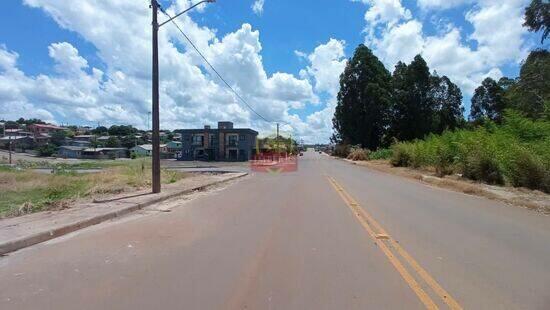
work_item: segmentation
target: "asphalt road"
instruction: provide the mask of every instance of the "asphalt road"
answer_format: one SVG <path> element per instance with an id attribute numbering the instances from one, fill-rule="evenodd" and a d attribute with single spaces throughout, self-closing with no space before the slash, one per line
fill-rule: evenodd
<path id="1" fill-rule="evenodd" d="M 298 173 L 257 173 L 219 191 L 188 201 L 174 201 L 161 205 L 157 209 L 172 208 L 170 212 L 145 211 L 146 215 L 137 215 L 84 230 L 70 236 L 23 250 L 0 259 L 0 309 L 419 309 L 426 308 L 503 309 L 550 309 L 550 218 L 535 212 L 459 193 L 429 187 L 417 182 L 356 166 L 308 151 L 300 160 Z"/>

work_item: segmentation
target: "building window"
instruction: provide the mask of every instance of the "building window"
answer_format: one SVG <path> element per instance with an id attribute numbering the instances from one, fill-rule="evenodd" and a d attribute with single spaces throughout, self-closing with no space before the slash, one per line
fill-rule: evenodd
<path id="1" fill-rule="evenodd" d="M 246 135 L 239 135 L 239 141 L 246 141 Z"/>
<path id="2" fill-rule="evenodd" d="M 231 146 L 237 146 L 237 142 L 238 136 L 236 135 L 229 135 L 228 138 L 228 145 Z"/>
<path id="3" fill-rule="evenodd" d="M 198 145 L 202 146 L 204 141 L 204 136 L 202 135 L 194 135 L 193 138 L 193 145 Z"/>
<path id="4" fill-rule="evenodd" d="M 212 149 L 214 147 L 215 141 L 215 136 L 214 134 L 210 134 L 209 137 L 209 145 Z"/>

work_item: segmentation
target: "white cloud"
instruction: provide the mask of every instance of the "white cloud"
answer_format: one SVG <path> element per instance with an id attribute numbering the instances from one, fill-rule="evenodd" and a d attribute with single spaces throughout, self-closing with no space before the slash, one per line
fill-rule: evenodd
<path id="1" fill-rule="evenodd" d="M 264 6 L 265 0 L 257 0 L 253 3 L 252 8 L 253 12 L 258 15 L 262 15 L 264 10 Z"/>
<path id="2" fill-rule="evenodd" d="M 344 51 L 345 41 L 333 39 L 332 38 L 325 44 L 319 45 L 311 54 L 306 56 L 304 52 L 299 55 L 307 58 L 310 64 L 307 68 L 303 70 L 301 75 L 311 77 L 315 83 L 315 90 L 318 92 L 326 92 L 334 97 L 339 89 L 339 78 L 344 69 L 347 62 Z"/>
<path id="3" fill-rule="evenodd" d="M 40 117 L 50 121 L 99 122 L 106 125 L 115 124 L 130 124 L 144 128 L 151 105 L 151 88 L 150 13 L 147 3 L 130 0 L 120 0 L 109 4 L 92 0 L 86 0 L 64 3 L 54 0 L 25 0 L 26 5 L 43 10 L 61 26 L 80 35 L 97 48 L 98 55 L 105 67 L 105 72 L 91 66 L 78 52 L 77 48 L 67 42 L 53 43 L 47 49 L 49 56 L 54 60 L 56 74 L 49 75 L 27 76 L 17 66 L 17 54 L 6 47 L 0 48 L 0 85 L 1 110 L 10 112 L 1 115 L 6 118 L 25 117 Z M 239 92 L 253 108 L 267 118 L 291 124 L 295 135 L 304 135 L 310 126 L 291 113 L 289 109 L 299 109 L 319 101 L 309 80 L 282 71 L 269 76 L 263 67 L 259 32 L 246 24 L 221 38 L 216 36 L 216 30 L 199 26 L 188 16 L 184 14 L 179 21 L 188 35 L 224 77 L 231 86 Z M 173 26 L 169 24 L 162 28 L 159 35 L 161 84 L 161 127 L 170 129 L 199 127 L 205 124 L 214 124 L 219 120 L 232 120 L 239 126 L 250 126 L 264 133 L 270 133 L 275 125 L 263 122 L 242 104 L 209 69 Z M 179 0 L 166 10 L 171 14 L 189 6 L 190 1 Z"/>
<path id="4" fill-rule="evenodd" d="M 467 98 L 487 75 L 497 77 L 502 75 L 500 67 L 511 62 L 515 64 L 526 56 L 525 42 L 524 37 L 526 32 L 522 25 L 522 17 L 525 0 L 512 0 L 504 2 L 495 0 L 482 0 L 465 14 L 466 21 L 470 23 L 474 29 L 471 35 L 464 35 L 461 29 L 449 23 L 439 29 L 439 33 L 434 35 L 426 35 L 422 24 L 418 19 L 402 20 L 397 23 L 390 21 L 384 23 L 385 28 L 374 36 L 369 35 L 373 28 L 367 28 L 366 42 L 382 60 L 391 71 L 398 61 L 410 62 L 416 54 L 422 54 L 431 69 L 448 76 L 461 87 Z M 442 9 L 469 2 L 467 0 L 459 1 L 418 0 L 419 5 L 424 8 Z M 476 44 L 470 45 L 470 40 Z M 367 13 L 373 8 L 369 7 Z"/>
<path id="5" fill-rule="evenodd" d="M 419 7 L 425 10 L 432 9 L 448 9 L 460 6 L 461 5 L 468 4 L 473 2 L 473 0 L 418 0 L 417 2 Z"/>

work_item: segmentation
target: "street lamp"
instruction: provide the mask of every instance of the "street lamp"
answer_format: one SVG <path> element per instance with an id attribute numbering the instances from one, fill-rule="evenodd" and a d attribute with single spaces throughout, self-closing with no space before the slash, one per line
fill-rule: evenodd
<path id="1" fill-rule="evenodd" d="M 159 69 L 158 46 L 158 32 L 159 28 L 169 22 L 172 22 L 178 17 L 203 3 L 212 3 L 216 0 L 207 0 L 201 1 L 190 7 L 182 12 L 177 14 L 161 24 L 158 23 L 158 15 L 159 5 L 157 0 L 151 0 L 152 16 L 152 75 L 153 79 L 152 88 L 152 156 L 152 193 L 160 193 L 161 189 L 160 151 L 160 131 L 159 108 Z"/>

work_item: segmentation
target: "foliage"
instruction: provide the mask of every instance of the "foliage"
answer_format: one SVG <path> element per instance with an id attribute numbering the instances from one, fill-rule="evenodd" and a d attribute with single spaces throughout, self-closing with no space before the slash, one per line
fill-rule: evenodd
<path id="1" fill-rule="evenodd" d="M 56 173 L 50 174 L 37 173 L 30 170 L 33 166 L 23 169 L 0 169 L 0 179 L 6 182 L 0 182 L 0 219 L 4 216 L 14 216 L 26 213 L 61 207 L 75 199 L 107 194 L 114 194 L 129 190 L 137 189 L 149 186 L 151 182 L 151 161 L 139 159 L 130 161 L 119 161 L 108 164 L 101 162 L 84 162 L 76 165 L 66 164 L 58 164 L 53 167 Z M 163 169 L 161 175 L 162 183 L 173 183 L 185 177 L 185 173 Z M 97 168 L 104 167 L 103 171 L 95 173 L 80 174 L 73 171 L 76 169 Z"/>
<path id="2" fill-rule="evenodd" d="M 541 43 L 543 43 L 550 33 L 550 3 L 546 0 L 532 0 L 530 5 L 525 9 L 525 21 L 523 25 L 527 27 L 530 31 L 534 32 L 543 31 L 541 39 Z"/>
<path id="3" fill-rule="evenodd" d="M 105 146 L 111 148 L 115 148 L 120 146 L 119 140 L 114 136 L 110 136 L 107 141 L 106 140 Z"/>
<path id="4" fill-rule="evenodd" d="M 396 143 L 392 147 L 393 154 L 390 162 L 395 166 L 414 167 L 433 167 L 439 175 L 459 173 L 468 178 L 493 184 L 510 184 L 514 186 L 520 186 L 550 192 L 550 135 L 550 122 L 543 120 L 531 120 L 514 111 L 508 110 L 504 113 L 503 122 L 500 126 L 490 121 L 483 126 L 472 129 L 464 129 L 445 132 L 441 135 L 431 135 L 423 140 Z"/>
<path id="5" fill-rule="evenodd" d="M 332 141 L 356 145 L 368 148 L 375 149 L 381 146 L 388 123 L 391 104 L 391 90 L 390 86 L 391 76 L 384 66 L 368 47 L 359 45 L 340 78 L 340 90 L 338 94 L 333 124 L 335 131 Z"/>
<path id="6" fill-rule="evenodd" d="M 91 130 L 91 133 L 94 135 L 107 135 L 108 133 L 108 128 L 107 128 L 103 126 L 99 126 L 96 128 Z"/>
<path id="7" fill-rule="evenodd" d="M 346 158 L 355 161 L 364 161 L 369 160 L 369 155 L 370 151 L 367 149 L 362 148 L 360 146 L 356 146 L 352 147 L 350 152 Z"/>
<path id="8" fill-rule="evenodd" d="M 335 156 L 343 158 L 348 158 L 346 157 L 350 154 L 351 148 L 348 144 L 339 144 L 335 145 L 332 155 Z"/>
<path id="9" fill-rule="evenodd" d="M 504 88 L 491 78 L 487 77 L 475 91 L 471 101 L 472 102 L 469 120 L 478 121 L 484 118 L 494 121 L 499 122 L 501 121 L 503 112 L 507 105 Z"/>
<path id="10" fill-rule="evenodd" d="M 53 155 L 57 150 L 57 148 L 55 145 L 51 144 L 46 144 L 44 145 L 39 147 L 35 150 L 37 151 L 39 156 L 45 157 L 49 157 Z"/>
<path id="11" fill-rule="evenodd" d="M 369 154 L 369 159 L 372 160 L 376 160 L 389 159 L 392 157 L 393 153 L 392 149 L 388 148 L 381 148 Z"/>
<path id="12" fill-rule="evenodd" d="M 62 130 L 60 130 L 53 132 L 51 135 L 51 143 L 55 145 L 56 146 L 60 146 L 64 145 L 67 137 L 67 133 L 66 132 Z"/>
<path id="13" fill-rule="evenodd" d="M 40 119 L 33 118 L 25 120 L 24 118 L 20 118 L 15 122 L 22 125 L 40 124 L 46 124 L 46 122 L 45 122 Z"/>
<path id="14" fill-rule="evenodd" d="M 529 117 L 534 119 L 543 118 L 550 119 L 550 52 L 546 50 L 534 50 L 529 55 L 521 67 L 519 78 L 511 84 L 506 93 L 507 98 L 511 108 L 520 111 Z"/>
<path id="15" fill-rule="evenodd" d="M 130 125 L 123 125 L 117 126 L 119 125 L 112 125 L 108 130 L 108 134 L 112 136 L 126 136 L 135 134 L 139 131 L 137 129 Z"/>

